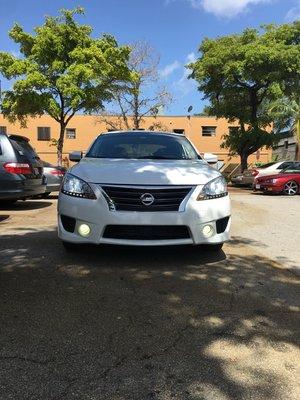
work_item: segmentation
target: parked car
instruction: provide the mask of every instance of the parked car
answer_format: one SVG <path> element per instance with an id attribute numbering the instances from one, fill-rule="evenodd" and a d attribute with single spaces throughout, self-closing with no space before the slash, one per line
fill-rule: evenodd
<path id="1" fill-rule="evenodd" d="M 72 249 L 81 243 L 106 243 L 122 245 L 164 245 L 205 244 L 214 250 L 220 250 L 224 242 L 229 240 L 230 216 L 230 203 L 226 182 L 220 172 L 209 166 L 208 162 L 202 159 L 188 139 L 179 134 L 152 132 L 127 131 L 101 134 L 95 140 L 83 159 L 81 152 L 70 153 L 70 160 L 79 162 L 64 176 L 58 200 L 58 233 L 66 249 Z"/>
<path id="2" fill-rule="evenodd" d="M 278 162 L 271 162 L 258 167 L 253 169 L 252 172 L 253 176 L 256 177 L 266 176 L 269 175 L 281 173 L 284 170 L 290 166 L 295 162 L 293 161 L 282 161 Z"/>
<path id="3" fill-rule="evenodd" d="M 295 195 L 300 193 L 300 162 L 295 162 L 293 163 L 279 174 L 267 175 L 269 176 L 256 177 L 254 186 L 256 190 L 271 193 L 282 193 L 291 196 Z"/>
<path id="4" fill-rule="evenodd" d="M 267 163 L 255 168 L 250 168 L 246 170 L 242 173 L 241 172 L 232 176 L 230 179 L 233 184 L 237 186 L 248 186 L 253 187 L 255 177 L 265 176 L 273 174 L 279 173 L 293 163 L 293 161 L 282 161 L 278 162 L 273 162 Z"/>
<path id="5" fill-rule="evenodd" d="M 43 166 L 38 156 L 29 143 L 29 139 L 19 135 L 12 135 L 0 134 L 0 202 L 12 203 L 20 199 L 24 199 L 45 193 L 46 185 L 46 181 L 43 175 Z"/>
<path id="6" fill-rule="evenodd" d="M 252 187 L 254 182 L 254 178 L 253 171 L 250 169 L 248 169 L 243 172 L 244 173 L 238 173 L 240 174 L 231 177 L 230 179 L 233 185 L 238 186 L 248 186 Z"/>
<path id="7" fill-rule="evenodd" d="M 67 169 L 63 167 L 59 166 L 55 166 L 45 161 L 42 161 L 43 166 L 44 170 L 44 174 L 47 180 L 47 184 L 45 194 L 44 192 L 43 197 L 47 197 L 49 196 L 51 192 L 58 192 L 60 188 L 61 183 Z"/>

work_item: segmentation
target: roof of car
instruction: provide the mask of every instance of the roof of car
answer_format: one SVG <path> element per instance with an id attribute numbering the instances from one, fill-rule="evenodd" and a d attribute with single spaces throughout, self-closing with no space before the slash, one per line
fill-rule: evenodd
<path id="1" fill-rule="evenodd" d="M 15 134 L 9 134 L 8 137 L 12 139 L 21 140 L 25 140 L 23 141 L 29 142 L 30 140 L 30 139 L 24 136 Z"/>
<path id="2" fill-rule="evenodd" d="M 140 129 L 142 130 L 124 130 L 104 132 L 99 135 L 105 135 L 124 134 L 139 134 L 143 133 L 151 135 L 152 134 L 156 135 L 158 134 L 172 136 L 184 137 L 184 135 L 179 133 L 170 132 L 160 131 L 152 131 L 144 130 Z"/>

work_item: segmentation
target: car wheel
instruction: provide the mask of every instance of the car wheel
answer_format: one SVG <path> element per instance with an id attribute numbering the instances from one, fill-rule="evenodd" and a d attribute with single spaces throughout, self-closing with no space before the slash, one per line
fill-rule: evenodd
<path id="1" fill-rule="evenodd" d="M 77 251 L 80 245 L 77 245 L 79 244 L 63 241 L 62 240 L 62 244 L 64 248 L 67 252 L 73 252 Z"/>
<path id="2" fill-rule="evenodd" d="M 203 250 L 208 251 L 216 252 L 221 251 L 224 243 L 220 243 L 216 244 L 207 244 L 202 246 Z"/>
<path id="3" fill-rule="evenodd" d="M 284 189 L 283 192 L 287 195 L 292 196 L 297 194 L 298 192 L 298 184 L 294 181 L 289 181 L 284 185 Z"/>

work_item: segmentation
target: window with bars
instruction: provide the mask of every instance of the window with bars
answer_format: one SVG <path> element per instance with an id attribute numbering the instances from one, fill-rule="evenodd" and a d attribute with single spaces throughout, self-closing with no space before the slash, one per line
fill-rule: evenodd
<path id="1" fill-rule="evenodd" d="M 69 139 L 76 139 L 76 129 L 74 128 L 66 128 L 66 138 Z"/>
<path id="2" fill-rule="evenodd" d="M 173 132 L 179 134 L 184 134 L 185 132 L 185 130 L 183 129 L 173 129 Z"/>
<path id="3" fill-rule="evenodd" d="M 216 126 L 203 126 L 202 129 L 202 136 L 215 136 L 216 134 Z"/>
<path id="4" fill-rule="evenodd" d="M 0 126 L 0 134 L 7 134 L 7 127 L 5 126 Z"/>
<path id="5" fill-rule="evenodd" d="M 50 127 L 38 127 L 37 130 L 37 140 L 42 141 L 50 141 L 51 137 L 50 131 Z"/>

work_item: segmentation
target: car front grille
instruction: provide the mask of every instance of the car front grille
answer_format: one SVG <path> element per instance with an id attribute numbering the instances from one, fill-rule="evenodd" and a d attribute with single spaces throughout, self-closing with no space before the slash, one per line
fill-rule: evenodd
<path id="1" fill-rule="evenodd" d="M 153 225 L 107 225 L 104 231 L 103 238 L 117 239 L 130 240 L 167 240 L 186 239 L 190 239 L 190 234 L 188 229 L 186 226 L 174 225 L 176 226 Z"/>
<path id="2" fill-rule="evenodd" d="M 112 186 L 101 185 L 102 190 L 104 191 L 105 197 L 111 209 L 118 211 L 136 211 L 145 212 L 168 211 L 178 211 L 181 203 L 191 190 L 193 186 L 174 186 L 154 187 L 148 186 L 144 187 Z"/>

